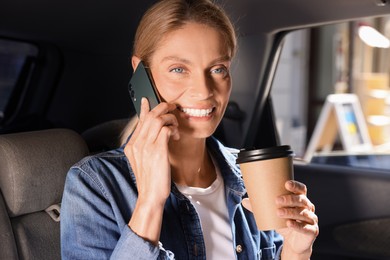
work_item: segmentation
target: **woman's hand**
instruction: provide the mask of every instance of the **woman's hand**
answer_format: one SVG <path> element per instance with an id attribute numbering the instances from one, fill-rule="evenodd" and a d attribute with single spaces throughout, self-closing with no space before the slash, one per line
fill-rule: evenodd
<path id="1" fill-rule="evenodd" d="M 284 237 L 284 242 L 282 254 L 282 259 L 292 260 L 297 259 L 304 259 L 306 260 L 310 258 L 312 250 L 312 246 L 319 233 L 318 218 L 315 214 L 315 207 L 306 196 L 307 194 L 307 190 L 305 185 L 296 181 L 287 181 L 285 184 L 285 188 L 293 194 L 278 197 L 275 203 L 279 206 L 278 213 L 279 217 L 287 219 L 287 228 L 279 229 L 276 231 Z M 243 198 L 242 205 L 248 210 L 252 211 L 252 207 L 248 198 Z"/>
<path id="2" fill-rule="evenodd" d="M 284 195 L 277 198 L 276 202 L 279 208 L 277 214 L 278 212 L 279 217 L 287 219 L 287 227 L 276 231 L 284 237 L 284 242 L 282 254 L 282 259 L 309 259 L 312 251 L 312 246 L 319 233 L 318 218 L 315 212 L 315 206 L 307 197 L 307 189 L 304 184 L 296 181 L 287 181 L 285 184 L 285 188 L 293 194 L 288 195 Z"/>
<path id="3" fill-rule="evenodd" d="M 163 208 L 166 200 L 170 193 L 171 183 L 171 171 L 169 159 L 168 144 L 171 137 L 176 140 L 180 138 L 178 130 L 178 122 L 175 116 L 169 112 L 176 109 L 176 105 L 163 102 L 150 111 L 147 99 L 143 98 L 141 104 L 141 111 L 138 124 L 124 151 L 130 163 L 135 175 L 138 192 L 138 198 L 135 209 L 129 224 L 130 228 L 139 235 L 144 238 L 155 243 L 158 242 L 161 225 Z"/>

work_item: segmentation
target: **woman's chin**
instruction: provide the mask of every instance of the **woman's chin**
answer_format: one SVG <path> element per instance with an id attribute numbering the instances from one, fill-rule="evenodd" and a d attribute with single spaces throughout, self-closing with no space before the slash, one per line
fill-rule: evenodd
<path id="1" fill-rule="evenodd" d="M 186 128 L 182 127 L 184 128 L 179 128 L 180 134 L 180 136 L 186 138 L 186 137 L 198 139 L 204 139 L 209 137 L 214 133 L 216 128 L 215 127 L 211 127 L 205 128 L 207 127 L 191 128 Z"/>

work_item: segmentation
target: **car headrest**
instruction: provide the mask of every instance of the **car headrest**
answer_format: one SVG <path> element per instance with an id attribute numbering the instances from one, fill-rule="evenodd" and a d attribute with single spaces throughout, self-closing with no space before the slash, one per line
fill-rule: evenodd
<path id="1" fill-rule="evenodd" d="M 20 215 L 43 210 L 54 204 L 60 203 L 62 196 L 66 174 L 71 166 L 88 154 L 88 149 L 86 144 L 79 134 L 71 130 L 65 129 L 52 129 L 39 131 L 0 135 L 0 188 L 10 217 L 15 217 Z"/>
<path id="2" fill-rule="evenodd" d="M 105 122 L 88 129 L 81 134 L 88 146 L 91 153 L 97 153 L 117 148 L 121 145 L 121 135 L 123 131 L 126 127 L 128 125 L 129 119 L 118 119 Z"/>

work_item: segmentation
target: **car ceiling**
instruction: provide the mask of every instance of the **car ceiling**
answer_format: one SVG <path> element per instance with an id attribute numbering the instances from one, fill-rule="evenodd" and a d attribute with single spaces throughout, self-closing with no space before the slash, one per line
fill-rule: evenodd
<path id="1" fill-rule="evenodd" d="M 129 0 L 55 0 L 3 0 L 0 9 L 0 36 L 42 42 L 53 42 L 61 48 L 68 48 L 82 51 L 106 53 L 129 53 L 135 26 L 144 10 L 154 1 L 148 0 L 137 1 Z M 240 35 L 246 35 L 273 32 L 310 25 L 314 25 L 371 16 L 377 16 L 390 13 L 390 4 L 387 4 L 387 0 L 329 0 L 323 1 L 301 0 L 218 0 L 226 9 L 235 23 Z"/>

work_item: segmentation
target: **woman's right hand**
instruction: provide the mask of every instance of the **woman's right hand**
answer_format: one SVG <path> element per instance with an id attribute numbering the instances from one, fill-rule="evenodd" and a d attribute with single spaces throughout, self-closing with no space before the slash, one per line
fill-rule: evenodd
<path id="1" fill-rule="evenodd" d="M 175 116 L 169 112 L 176 110 L 176 105 L 163 102 L 157 105 L 154 109 L 150 111 L 147 99 L 143 98 L 141 104 L 141 111 L 138 124 L 124 151 L 129 160 L 135 176 L 138 192 L 138 199 L 131 219 L 129 225 L 137 234 L 146 239 L 157 243 L 161 226 L 163 208 L 166 200 L 170 193 L 171 183 L 171 171 L 169 159 L 168 143 L 171 138 L 175 140 L 179 140 L 178 122 Z"/>

